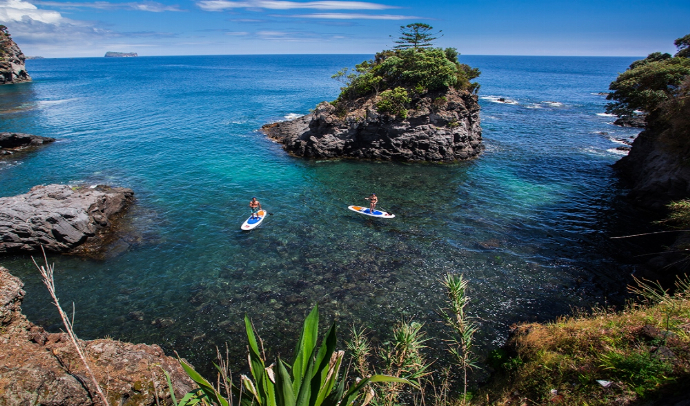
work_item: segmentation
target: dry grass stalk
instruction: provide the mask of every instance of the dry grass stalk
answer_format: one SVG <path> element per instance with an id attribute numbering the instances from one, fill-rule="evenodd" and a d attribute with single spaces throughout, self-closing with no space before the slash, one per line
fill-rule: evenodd
<path id="1" fill-rule="evenodd" d="M 32 256 L 32 260 L 42 276 L 42 280 L 51 295 L 54 304 L 57 308 L 66 330 L 68 336 L 87 371 L 93 385 L 96 389 L 101 401 L 105 406 L 109 405 L 108 401 L 96 379 L 85 356 L 82 348 L 76 335 L 73 330 L 73 321 L 69 319 L 67 315 L 61 307 L 58 299 L 56 295 L 56 291 L 54 281 L 54 264 L 48 264 L 47 257 L 43 248 L 41 247 L 43 254 L 45 266 L 39 266 Z"/>

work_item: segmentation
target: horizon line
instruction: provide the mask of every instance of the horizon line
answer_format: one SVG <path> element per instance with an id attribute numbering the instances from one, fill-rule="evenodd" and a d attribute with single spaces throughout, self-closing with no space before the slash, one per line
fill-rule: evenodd
<path id="1" fill-rule="evenodd" d="M 106 57 L 109 59 L 149 58 L 164 57 L 177 57 L 220 56 L 301 56 L 340 55 L 344 56 L 349 55 L 357 56 L 366 55 L 376 55 L 371 53 L 264 53 L 239 53 L 235 54 L 194 54 L 148 55 L 138 55 L 134 57 Z M 556 57 L 579 58 L 644 58 L 647 56 L 635 55 L 614 55 L 610 56 L 596 55 L 540 55 L 518 54 L 464 54 L 460 53 L 458 57 L 467 56 L 486 56 L 509 57 L 548 57 L 552 58 Z M 26 60 L 47 59 L 68 59 L 107 58 L 104 56 L 72 56 L 50 57 L 45 57 L 38 55 L 26 56 Z M 129 53 L 131 52 L 111 51 L 106 52 L 114 52 Z"/>

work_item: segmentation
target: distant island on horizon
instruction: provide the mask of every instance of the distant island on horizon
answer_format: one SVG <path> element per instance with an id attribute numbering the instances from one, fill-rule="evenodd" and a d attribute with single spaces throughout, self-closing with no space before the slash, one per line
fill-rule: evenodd
<path id="1" fill-rule="evenodd" d="M 103 56 L 106 57 L 137 57 L 138 55 L 137 53 L 133 52 L 128 53 L 120 52 L 115 52 L 109 51 Z"/>

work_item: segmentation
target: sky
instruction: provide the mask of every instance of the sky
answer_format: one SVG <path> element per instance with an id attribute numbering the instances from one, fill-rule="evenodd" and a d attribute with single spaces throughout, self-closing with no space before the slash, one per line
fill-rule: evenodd
<path id="1" fill-rule="evenodd" d="M 551 0 L 435 0 L 431 1 L 391 0 L 358 1 L 340 0 L 148 0 L 144 1 L 110 0 L 87 1 L 37 0 L 0 0 L 0 24 L 5 24 L 25 55 L 49 57 L 101 57 L 108 51 L 137 53 L 141 56 L 255 54 L 370 54 L 393 47 L 401 26 L 417 22 L 433 25 L 435 32 L 441 31 L 434 45 L 453 48 L 466 55 L 629 56 L 643 56 L 656 51 L 675 53 L 674 40 L 690 33 L 690 0 L 675 1 L 621 0 Z"/>

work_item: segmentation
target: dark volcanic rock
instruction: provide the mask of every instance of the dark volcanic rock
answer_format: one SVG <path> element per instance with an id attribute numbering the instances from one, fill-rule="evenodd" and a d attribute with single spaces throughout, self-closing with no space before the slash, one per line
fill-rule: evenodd
<path id="1" fill-rule="evenodd" d="M 0 405 L 10 406 L 29 405 L 59 405 L 70 406 L 99 404 L 92 395 L 95 391 L 81 362 L 72 344 L 65 333 L 47 333 L 44 329 L 29 322 L 21 312 L 21 303 L 25 293 L 22 289 L 23 283 L 0 266 Z M 177 360 L 164 354 L 158 345 L 134 344 L 111 340 L 100 339 L 89 341 L 80 341 L 92 370 L 111 405 L 143 405 L 170 404 L 171 400 L 163 370 L 170 374 L 174 390 L 178 399 L 195 386 L 182 369 Z M 92 391 L 91 395 L 86 388 Z"/>
<path id="2" fill-rule="evenodd" d="M 12 39 L 5 26 L 0 24 L 0 84 L 8 84 L 32 81 L 25 68 L 25 57 L 17 45 Z"/>
<path id="3" fill-rule="evenodd" d="M 0 254 L 6 253 L 35 252 L 42 246 L 48 251 L 59 252 L 85 253 L 84 249 L 93 250 L 101 246 L 114 219 L 134 200 L 132 189 L 98 186 L 93 188 L 73 187 L 65 185 L 34 186 L 29 193 L 17 196 L 0 198 Z"/>
<path id="4" fill-rule="evenodd" d="M 319 104 L 314 112 L 295 120 L 266 125 L 261 128 L 269 137 L 283 144 L 285 150 L 294 155 L 309 158 L 332 158 L 343 157 L 369 159 L 411 161 L 452 161 L 470 159 L 480 154 L 483 149 L 477 96 L 464 91 L 451 89 L 446 92 L 434 92 L 412 101 L 414 109 L 409 110 L 407 118 L 401 119 L 385 114 L 377 113 L 375 97 L 360 101 L 345 114 L 339 114 L 334 106 L 326 102 Z"/>
<path id="5" fill-rule="evenodd" d="M 636 115 L 634 116 L 628 116 L 620 117 L 614 121 L 614 125 L 625 127 L 644 128 L 646 124 L 646 115 Z"/>
<path id="6" fill-rule="evenodd" d="M 12 151 L 24 150 L 37 147 L 45 144 L 55 142 L 54 138 L 33 135 L 21 133 L 4 132 L 0 132 L 0 155 L 8 155 L 12 154 Z"/>
<path id="7" fill-rule="evenodd" d="M 629 195 L 638 205 L 655 210 L 662 210 L 669 201 L 682 199 L 690 196 L 690 168 L 683 154 L 675 153 L 667 144 L 660 140 L 660 135 L 663 131 L 663 126 L 656 124 L 652 119 L 652 125 L 639 134 L 633 143 L 629 154 L 614 164 L 614 168 L 632 185 Z"/>

